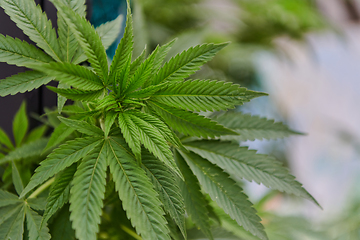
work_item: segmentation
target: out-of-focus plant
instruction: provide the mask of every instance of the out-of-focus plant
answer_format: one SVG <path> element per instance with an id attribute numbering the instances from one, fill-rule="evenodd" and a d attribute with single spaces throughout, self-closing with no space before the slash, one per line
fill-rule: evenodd
<path id="1" fill-rule="evenodd" d="M 322 29 L 327 26 L 326 22 L 318 11 L 312 1 L 304 0 L 229 0 L 219 4 L 215 1 L 199 0 L 195 1 L 179 0 L 166 1 L 162 0 L 135 0 L 135 5 L 139 4 L 143 11 L 144 29 L 148 34 L 142 39 L 148 39 L 147 43 L 151 50 L 158 44 L 172 38 L 178 37 L 187 41 L 181 41 L 173 47 L 182 50 L 190 46 L 209 41 L 214 42 L 231 41 L 232 45 L 220 54 L 200 73 L 204 76 L 215 76 L 224 80 L 236 82 L 250 86 L 256 82 L 256 75 L 253 63 L 253 53 L 264 49 L 272 51 L 282 49 L 275 41 L 279 36 L 295 40 L 303 40 L 306 33 Z M 221 8 L 223 4 L 226 8 Z"/>

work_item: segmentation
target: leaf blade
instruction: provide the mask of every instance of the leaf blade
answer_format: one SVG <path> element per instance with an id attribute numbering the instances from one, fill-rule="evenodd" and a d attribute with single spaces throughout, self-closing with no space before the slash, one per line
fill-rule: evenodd
<path id="1" fill-rule="evenodd" d="M 304 189 L 300 183 L 296 181 L 294 176 L 292 176 L 286 168 L 282 167 L 280 162 L 269 156 L 261 154 L 256 154 L 256 151 L 248 150 L 248 147 L 239 147 L 236 143 L 213 141 L 195 141 L 193 142 L 185 143 L 186 148 L 196 153 L 225 170 L 231 175 L 243 178 L 249 181 L 254 181 L 259 184 L 261 183 L 267 187 L 308 199 L 318 205 L 317 201 Z"/>
<path id="2" fill-rule="evenodd" d="M 46 84 L 50 82 L 53 78 L 46 75 L 42 73 L 35 71 L 27 71 L 25 72 L 19 73 L 6 78 L 0 81 L 0 96 L 14 95 L 18 93 L 30 92 L 31 90 L 39 88 L 41 86 Z"/>
<path id="3" fill-rule="evenodd" d="M 48 89 L 59 94 L 64 97 L 68 99 L 82 101 L 87 102 L 95 100 L 99 98 L 104 92 L 104 90 L 103 89 L 97 90 L 87 90 L 71 89 L 67 89 L 57 88 L 49 86 L 47 86 Z"/>
<path id="4" fill-rule="evenodd" d="M 123 207 L 127 213 L 132 223 L 135 227 L 138 233 L 141 234 L 143 239 L 171 240 L 168 234 L 169 231 L 166 226 L 166 221 L 163 215 L 164 213 L 160 207 L 161 203 L 157 197 L 152 185 L 145 173 L 140 167 L 136 165 L 135 159 L 131 156 L 124 140 L 120 138 L 112 137 L 108 142 L 110 151 L 109 156 L 109 160 L 110 172 L 112 173 L 117 191 L 119 192 L 119 196 L 123 203 Z M 129 194 L 132 197 L 128 197 Z"/>
<path id="5" fill-rule="evenodd" d="M 239 224 L 256 236 L 264 240 L 268 239 L 263 226 L 260 222 L 262 220 L 257 216 L 256 211 L 248 200 L 246 195 L 243 193 L 241 188 L 231 179 L 230 179 L 228 174 L 224 172 L 218 167 L 197 155 L 193 153 L 180 152 L 193 172 L 197 177 L 203 188 L 217 204 Z"/>
<path id="6" fill-rule="evenodd" d="M 226 82 L 211 80 L 190 80 L 186 81 L 182 81 L 166 84 L 164 88 L 153 95 L 151 98 L 158 102 L 174 107 L 192 111 L 214 111 L 225 110 L 235 108 L 236 105 L 241 105 L 255 97 L 265 95 L 265 94 L 248 90 L 239 86 L 239 85 Z"/>
<path id="7" fill-rule="evenodd" d="M 35 47 L 36 46 L 31 45 L 25 41 L 21 41 L 20 39 L 14 38 L 0 34 L 0 62 L 6 62 L 13 65 L 20 66 L 28 67 L 33 64 L 40 63 L 47 63 L 52 61 L 52 58 L 40 50 Z"/>
<path id="8" fill-rule="evenodd" d="M 60 13 L 65 19 L 70 28 L 73 32 L 81 47 L 87 56 L 88 60 L 95 71 L 100 77 L 102 79 L 106 82 L 108 75 L 108 64 L 105 49 L 102 43 L 99 35 L 91 24 L 87 21 L 85 17 L 78 14 L 79 13 L 74 12 L 67 6 L 63 4 L 57 0 L 54 0 L 55 5 L 61 10 Z"/>
<path id="9" fill-rule="evenodd" d="M 164 119 L 167 124 L 174 129 L 186 135 L 202 137 L 208 138 L 206 137 L 214 138 L 215 136 L 228 135 L 234 135 L 238 134 L 218 124 L 210 119 L 204 117 L 196 113 L 191 112 L 184 110 L 171 107 L 157 102 L 149 101 L 148 104 L 160 117 Z"/>
<path id="10" fill-rule="evenodd" d="M 86 156 L 79 166 L 76 172 L 72 183 L 73 185 L 70 191 L 70 209 L 71 213 L 70 218 L 73 223 L 73 228 L 75 229 L 76 237 L 80 240 L 96 240 L 96 234 L 99 230 L 100 217 L 103 205 L 103 201 L 105 194 L 107 160 L 105 142 L 104 142 L 93 149 L 93 151 Z"/>
<path id="11" fill-rule="evenodd" d="M 61 122 L 74 129 L 82 133 L 93 136 L 97 137 L 101 136 L 100 137 L 104 135 L 104 133 L 101 129 L 94 125 L 90 124 L 85 121 L 72 119 L 68 118 L 61 117 L 59 116 L 58 118 Z"/>
<path id="12" fill-rule="evenodd" d="M 71 140 L 62 145 L 51 153 L 47 158 L 47 159 L 41 162 L 39 167 L 35 171 L 35 173 L 32 177 L 29 183 L 19 197 L 24 197 L 27 193 L 40 184 L 44 182 L 49 178 L 78 161 L 85 156 L 95 147 L 100 143 L 100 138 L 90 138 L 80 138 L 73 140 Z"/>
<path id="13" fill-rule="evenodd" d="M 231 129 L 232 129 L 240 134 L 237 136 L 222 136 L 221 139 L 224 140 L 234 140 L 243 141 L 259 139 L 259 140 L 266 139 L 275 139 L 287 137 L 294 134 L 302 134 L 290 129 L 285 125 L 280 122 L 278 122 L 257 116 L 253 116 L 249 114 L 244 114 L 240 112 L 230 112 L 222 115 L 214 116 L 213 119 L 218 122 Z"/>
<path id="14" fill-rule="evenodd" d="M 153 84 L 158 84 L 167 81 L 181 81 L 188 77 L 200 69 L 200 67 L 208 61 L 212 59 L 214 55 L 229 43 L 225 43 L 223 44 L 205 44 L 192 47 L 188 49 L 177 55 L 171 59 L 161 68 L 156 76 L 153 80 Z"/>
<path id="15" fill-rule="evenodd" d="M 185 239 L 186 239 L 185 213 L 185 208 L 184 201 L 180 193 L 181 191 L 173 174 L 166 165 L 160 162 L 153 156 L 147 152 L 143 152 L 142 157 L 142 167 L 145 171 L 147 175 L 151 180 L 156 190 L 159 194 L 159 198 L 162 202 L 164 206 L 165 211 L 172 217 L 180 229 Z"/>
<path id="16" fill-rule="evenodd" d="M 60 49 L 56 33 L 52 26 L 51 21 L 49 20 L 44 12 L 42 12 L 41 7 L 36 5 L 34 1 L 14 0 L 4 0 L 0 2 L 1 6 L 10 17 L 25 34 L 56 61 L 61 61 L 60 54 Z"/>

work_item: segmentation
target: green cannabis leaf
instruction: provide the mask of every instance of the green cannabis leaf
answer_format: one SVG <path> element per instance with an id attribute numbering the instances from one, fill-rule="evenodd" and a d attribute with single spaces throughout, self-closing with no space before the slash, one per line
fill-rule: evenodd
<path id="1" fill-rule="evenodd" d="M 271 188 L 316 201 L 287 170 L 271 157 L 259 154 L 230 141 L 239 141 L 285 137 L 291 134 L 298 134 L 282 124 L 265 119 L 236 112 L 228 113 L 226 111 L 265 94 L 249 90 L 233 83 L 213 80 L 187 79 L 228 44 L 205 44 L 192 47 L 163 63 L 175 40 L 158 47 L 147 56 L 145 50 L 133 62 L 133 28 L 131 9 L 128 1 L 126 27 L 113 59 L 109 65 L 105 51 L 116 38 L 119 32 L 122 16 L 95 29 L 86 19 L 85 0 L 52 0 L 58 11 L 58 28 L 57 33 L 46 16 L 32 0 L 2 0 L 0 5 L 11 18 L 39 48 L 17 39 L 0 35 L 0 60 L 18 66 L 23 66 L 33 69 L 4 79 L 0 83 L 0 95 L 5 96 L 32 90 L 53 80 L 58 81 L 58 87 L 47 87 L 58 94 L 58 117 L 50 120 L 57 125 L 49 139 L 41 138 L 46 128 L 40 128 L 26 136 L 28 124 L 24 103 L 14 119 L 14 145 L 4 131 L 0 129 L 1 158 L 0 163 L 11 170 L 8 191 L 0 190 L 0 239 L 48 239 L 60 230 L 47 229 L 47 221 L 63 226 L 69 239 L 94 240 L 98 238 L 102 221 L 108 217 L 103 211 L 104 207 L 124 215 L 115 235 L 120 234 L 148 240 L 164 240 L 177 239 L 177 231 L 187 240 L 186 217 L 190 217 L 192 221 L 209 239 L 213 239 L 210 217 L 226 219 L 233 225 L 241 226 L 255 236 L 264 240 L 268 239 L 260 219 L 248 198 L 237 183 L 234 176 L 259 183 Z M 40 162 L 30 180 L 23 181 L 19 168 L 22 159 L 49 153 L 46 158 Z M 205 117 L 202 112 L 225 111 Z M 75 100 L 75 105 L 64 105 L 67 99 Z M 46 203 L 40 204 L 43 197 L 47 197 Z M 90 66 L 79 64 L 87 60 Z M 19 197 L 10 192 L 18 192 Z"/>

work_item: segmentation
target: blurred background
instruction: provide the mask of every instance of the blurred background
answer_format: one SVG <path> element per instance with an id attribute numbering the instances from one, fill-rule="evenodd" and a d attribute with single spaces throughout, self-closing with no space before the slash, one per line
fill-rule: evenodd
<path id="1" fill-rule="evenodd" d="M 269 93 L 269 97 L 261 97 L 236 109 L 244 112 L 275 119 L 286 123 L 293 129 L 307 134 L 306 135 L 271 141 L 257 141 L 240 143 L 264 153 L 269 153 L 284 163 L 304 186 L 318 201 L 322 206 L 323 210 L 304 200 L 272 191 L 256 184 L 246 184 L 245 190 L 261 215 L 269 236 L 273 240 L 341 239 L 348 240 L 360 240 L 360 66 L 360 0 L 177 0 L 132 0 L 132 6 L 134 17 L 135 39 L 135 57 L 140 54 L 145 46 L 149 54 L 159 44 L 163 44 L 173 39 L 178 38 L 168 58 L 191 46 L 207 42 L 231 42 L 230 46 L 223 50 L 208 64 L 192 78 L 213 79 L 233 82 L 252 89 Z M 44 106 L 50 107 L 56 105 L 56 96 L 48 92 L 46 88 L 41 88 L 34 92 L 0 99 L 0 127 L 10 133 L 12 117 L 23 99 L 27 99 L 30 111 L 41 115 Z M 96 27 L 104 22 L 115 19 L 119 14 L 126 14 L 124 0 L 89 0 L 88 5 L 88 18 Z M 28 40 L 7 17 L 0 9 L 0 33 Z M 39 2 L 56 27 L 56 11 L 48 0 L 40 0 Z M 22 70 L 18 68 L 1 63 L 0 68 L 1 79 Z M 218 239 L 256 239 L 228 229 L 232 233 L 220 235 Z M 109 59 L 113 56 L 117 43 L 108 52 Z M 195 229 L 193 235 L 188 235 L 194 239 L 199 239 Z M 34 119 L 32 125 L 37 126 Z"/>

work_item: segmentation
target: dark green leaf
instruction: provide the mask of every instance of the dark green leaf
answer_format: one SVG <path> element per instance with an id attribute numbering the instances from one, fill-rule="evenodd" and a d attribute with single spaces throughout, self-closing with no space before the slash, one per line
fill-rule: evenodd
<path id="1" fill-rule="evenodd" d="M 14 161 L 12 161 L 12 178 L 13 182 L 16 192 L 20 195 L 24 188 L 20 174 L 18 169 Z"/>
<path id="2" fill-rule="evenodd" d="M 41 156 L 42 153 L 48 141 L 48 139 L 41 138 L 41 139 L 28 143 L 25 144 L 20 147 L 16 148 L 15 150 L 11 152 L 3 158 L 0 159 L 0 164 L 1 164 L 12 161 L 17 161 L 17 160 L 29 158 L 34 157 Z"/>

